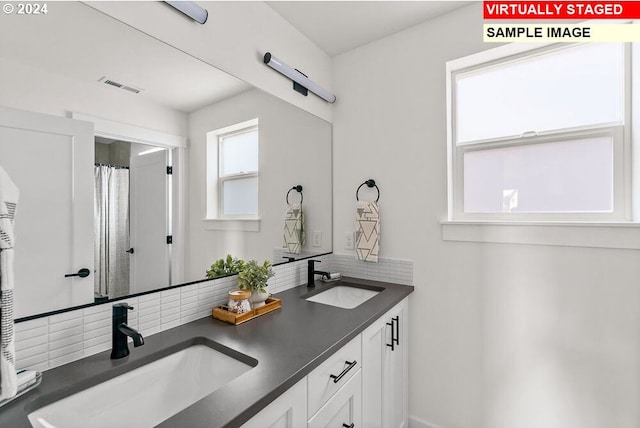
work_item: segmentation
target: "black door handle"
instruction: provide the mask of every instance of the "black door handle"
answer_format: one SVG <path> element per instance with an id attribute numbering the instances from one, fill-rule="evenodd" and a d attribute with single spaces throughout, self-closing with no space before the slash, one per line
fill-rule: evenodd
<path id="1" fill-rule="evenodd" d="M 343 427 L 346 428 L 353 428 L 355 427 L 354 423 L 352 423 L 349 425 L 348 425 L 345 423 L 343 423 Z"/>
<path id="2" fill-rule="evenodd" d="M 349 371 L 354 367 L 356 366 L 357 362 L 355 359 L 353 362 L 345 361 L 345 364 L 349 364 L 348 365 L 339 375 L 335 375 L 331 374 L 329 378 L 332 378 L 334 383 L 338 383 L 344 376 Z"/>
<path id="3" fill-rule="evenodd" d="M 395 339 L 396 346 L 397 345 L 399 345 L 399 316 L 395 316 L 397 317 L 392 318 L 392 323 L 394 323 L 396 328 Z"/>
<path id="4" fill-rule="evenodd" d="M 389 347 L 391 347 L 391 350 L 394 351 L 395 349 L 396 339 L 395 337 L 394 320 L 392 317 L 392 321 L 391 323 L 387 322 L 386 325 L 391 326 L 391 343 L 389 344 L 385 344 Z"/>
<path id="5" fill-rule="evenodd" d="M 91 271 L 90 270 L 86 268 L 81 268 L 77 273 L 69 274 L 65 274 L 65 277 L 70 277 L 79 276 L 80 278 L 84 278 L 90 275 Z"/>
<path id="6" fill-rule="evenodd" d="M 131 248 L 128 250 L 125 251 L 130 254 L 134 254 L 134 248 Z"/>

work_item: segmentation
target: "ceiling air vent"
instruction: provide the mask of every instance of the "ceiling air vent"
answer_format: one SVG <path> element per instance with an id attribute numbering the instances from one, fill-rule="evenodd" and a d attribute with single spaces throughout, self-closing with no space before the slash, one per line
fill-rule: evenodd
<path id="1" fill-rule="evenodd" d="M 105 78 L 107 77 L 103 77 L 98 81 L 105 84 L 124 90 L 137 94 L 141 92 L 141 89 L 136 88 L 132 86 L 123 84 L 111 79 Z"/>
<path id="2" fill-rule="evenodd" d="M 118 88 L 122 88 L 123 86 L 123 85 L 119 83 L 112 80 L 106 79 L 103 82 L 106 84 L 117 87 Z"/>
<path id="3" fill-rule="evenodd" d="M 129 91 L 137 94 L 138 92 L 139 94 L 140 90 L 129 86 L 122 86 L 121 89 Z"/>

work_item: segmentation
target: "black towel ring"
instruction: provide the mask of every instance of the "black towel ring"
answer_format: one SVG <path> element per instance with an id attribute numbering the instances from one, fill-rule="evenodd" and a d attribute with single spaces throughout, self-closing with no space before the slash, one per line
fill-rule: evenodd
<path id="1" fill-rule="evenodd" d="M 380 195 L 380 191 L 377 185 L 376 184 L 374 179 L 368 179 L 357 188 L 356 193 L 356 200 L 359 201 L 358 193 L 361 188 L 365 185 L 370 188 L 371 188 L 375 187 L 377 191 L 378 195 L 375 201 L 376 202 L 378 202 Z"/>
<path id="2" fill-rule="evenodd" d="M 302 205 L 303 199 L 303 192 L 302 194 L 303 187 L 300 185 L 295 185 L 297 186 L 293 186 L 287 193 L 286 198 L 286 203 L 289 204 L 289 199 L 288 201 L 289 193 L 294 190 L 295 190 L 300 193 L 301 198 L 300 202 Z"/>

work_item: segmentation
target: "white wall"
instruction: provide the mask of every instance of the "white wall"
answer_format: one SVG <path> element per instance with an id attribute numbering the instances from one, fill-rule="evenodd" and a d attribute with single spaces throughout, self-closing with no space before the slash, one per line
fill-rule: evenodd
<path id="1" fill-rule="evenodd" d="M 637 251 L 625 250 L 446 242 L 442 241 L 440 221 L 446 219 L 446 152 L 445 61 L 493 47 L 482 43 L 482 3 L 477 3 L 334 58 L 334 85 L 340 101 L 334 109 L 334 252 L 344 255 L 344 232 L 353 230 L 354 189 L 368 177 L 375 178 L 381 190 L 381 257 L 415 260 L 414 279 L 416 290 L 411 298 L 410 415 L 444 428 L 557 428 L 640 427 L 640 256 Z"/>
<path id="2" fill-rule="evenodd" d="M 330 90 L 332 86 L 331 71 L 331 58 L 262 1 L 198 1 L 209 13 L 208 21 L 203 25 L 198 24 L 161 2 L 150 2 L 108 1 L 104 2 L 88 2 L 90 6 L 103 12 L 186 52 L 263 90 L 330 121 L 332 109 L 330 104 L 310 93 L 305 97 L 292 90 L 292 82 L 263 63 L 263 53 L 270 52 L 291 66 L 307 74 L 311 80 Z"/>
<path id="3" fill-rule="evenodd" d="M 325 121 L 260 90 L 253 89 L 200 110 L 189 115 L 188 184 L 189 191 L 187 265 L 187 280 L 202 277 L 207 268 L 216 260 L 229 254 L 246 259 L 273 259 L 274 264 L 283 260 L 273 258 L 273 251 L 282 245 L 287 190 L 298 184 L 303 185 L 305 221 L 307 241 L 302 251 L 318 253 L 331 251 L 331 125 Z M 203 220 L 206 216 L 206 133 L 250 120 L 259 119 L 259 204 L 260 232 L 208 230 Z M 323 236 L 321 247 L 312 247 L 311 233 L 314 229 L 321 231 Z M 299 195 L 295 191 L 290 194 L 290 203 L 299 202 Z"/>

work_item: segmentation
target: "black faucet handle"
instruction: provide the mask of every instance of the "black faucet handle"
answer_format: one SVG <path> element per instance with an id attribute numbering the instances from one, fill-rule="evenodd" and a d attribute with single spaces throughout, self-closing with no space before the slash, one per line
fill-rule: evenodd
<path id="1" fill-rule="evenodd" d="M 135 309 L 134 308 L 134 307 L 125 302 L 121 302 L 123 303 L 118 303 L 113 305 L 113 308 L 121 308 L 131 310 Z"/>
<path id="2" fill-rule="evenodd" d="M 121 318 L 125 323 L 127 320 L 127 316 L 128 310 L 133 310 L 134 308 L 127 303 L 125 302 L 121 302 L 123 303 L 118 303 L 113 305 L 112 310 L 112 314 L 115 320 L 115 316 Z"/>

